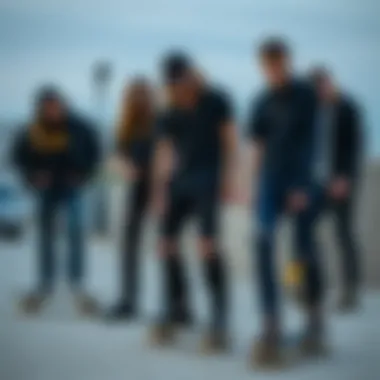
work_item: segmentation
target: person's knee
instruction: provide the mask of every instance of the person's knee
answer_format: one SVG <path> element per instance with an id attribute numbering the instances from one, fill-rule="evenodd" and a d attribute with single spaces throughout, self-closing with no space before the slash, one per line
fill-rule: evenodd
<path id="1" fill-rule="evenodd" d="M 256 237 L 256 247 L 258 251 L 259 255 L 261 252 L 266 253 L 274 243 L 273 240 L 274 240 L 274 236 L 271 230 L 261 229 L 257 232 Z"/>
<path id="2" fill-rule="evenodd" d="M 164 237 L 166 238 L 162 238 L 159 242 L 159 256 L 162 258 L 167 258 L 171 256 L 176 255 L 178 251 L 178 243 L 177 239 L 169 238 Z"/>
<path id="3" fill-rule="evenodd" d="M 210 259 L 215 258 L 218 253 L 218 248 L 216 242 L 214 238 L 206 237 L 201 237 L 198 242 L 198 250 L 200 255 L 202 259 Z"/>

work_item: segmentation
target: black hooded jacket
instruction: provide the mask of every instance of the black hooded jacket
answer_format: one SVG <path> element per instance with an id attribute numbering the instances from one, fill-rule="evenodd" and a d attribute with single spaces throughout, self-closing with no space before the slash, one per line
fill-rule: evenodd
<path id="1" fill-rule="evenodd" d="M 49 153 L 40 151 L 32 144 L 31 133 L 32 126 L 29 125 L 22 129 L 16 138 L 13 150 L 13 161 L 22 174 L 25 180 L 29 181 L 33 179 L 33 176 L 39 172 L 44 172 L 50 175 L 52 179 L 52 185 L 63 186 L 67 185 L 74 177 L 78 179 L 80 183 L 83 183 L 92 176 L 99 162 L 100 157 L 100 153 L 98 137 L 92 125 L 86 120 L 75 115 L 69 115 L 65 125 L 67 136 L 67 147 L 62 151 L 54 153 L 49 151 Z"/>

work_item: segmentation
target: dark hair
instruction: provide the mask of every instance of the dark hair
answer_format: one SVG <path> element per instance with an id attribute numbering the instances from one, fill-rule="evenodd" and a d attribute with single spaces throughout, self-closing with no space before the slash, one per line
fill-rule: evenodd
<path id="1" fill-rule="evenodd" d="M 179 51 L 175 51 L 168 54 L 163 60 L 161 70 L 162 68 L 162 75 L 164 82 L 170 84 L 182 79 L 193 68 L 193 64 L 190 58 L 184 53 Z"/>
<path id="2" fill-rule="evenodd" d="M 289 56 L 290 54 L 290 49 L 287 44 L 282 38 L 276 37 L 272 37 L 267 39 L 260 45 L 259 49 L 259 53 L 260 57 L 264 58 L 273 59 L 277 59 Z"/>
<path id="3" fill-rule="evenodd" d="M 309 73 L 309 77 L 312 83 L 316 85 L 318 85 L 322 82 L 331 78 L 331 74 L 329 71 L 329 70 L 322 66 L 312 68 Z"/>
<path id="4" fill-rule="evenodd" d="M 64 103 L 63 102 L 63 96 L 62 94 L 56 86 L 52 85 L 44 85 L 37 90 L 35 97 L 36 103 L 39 105 L 47 101 L 56 101 Z"/>

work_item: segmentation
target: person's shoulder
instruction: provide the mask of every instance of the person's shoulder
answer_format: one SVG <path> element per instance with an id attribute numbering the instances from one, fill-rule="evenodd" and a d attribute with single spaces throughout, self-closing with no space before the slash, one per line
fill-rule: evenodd
<path id="1" fill-rule="evenodd" d="M 251 109 L 256 110 L 261 109 L 270 101 L 272 94 L 271 90 L 269 88 L 265 87 L 260 87 L 255 93 L 250 96 L 249 104 L 251 108 Z"/>
<path id="2" fill-rule="evenodd" d="M 221 86 L 213 84 L 214 85 L 210 85 L 205 89 L 205 93 L 204 95 L 207 100 L 211 102 L 213 102 L 217 104 L 224 104 L 229 103 L 232 101 L 230 93 L 226 89 Z"/>
<path id="3" fill-rule="evenodd" d="M 360 107 L 356 99 L 350 94 L 342 91 L 339 95 L 339 101 L 342 108 L 350 110 L 354 111 L 359 109 Z"/>
<path id="4" fill-rule="evenodd" d="M 95 132 L 96 128 L 96 123 L 89 117 L 80 113 L 70 113 L 68 117 L 69 123 L 70 126 L 76 130 L 82 131 L 88 133 Z"/>
<path id="5" fill-rule="evenodd" d="M 294 88 L 299 92 L 305 94 L 309 94 L 316 95 L 316 92 L 315 88 L 311 82 L 311 81 L 306 79 L 302 77 L 297 77 L 293 79 L 293 88 Z"/>

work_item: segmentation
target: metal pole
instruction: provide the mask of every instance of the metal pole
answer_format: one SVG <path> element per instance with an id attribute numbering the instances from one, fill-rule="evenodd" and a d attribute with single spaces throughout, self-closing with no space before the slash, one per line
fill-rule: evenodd
<path id="1" fill-rule="evenodd" d="M 103 163 L 109 152 L 109 132 L 107 129 L 106 110 L 106 106 L 109 86 L 111 78 L 111 66 L 109 62 L 101 61 L 103 62 L 98 62 L 94 65 L 93 74 L 94 93 L 95 109 L 97 117 L 98 131 L 101 143 L 102 155 Z M 99 236 L 106 237 L 110 232 L 110 222 L 108 198 L 108 191 L 104 177 L 104 173 L 100 170 L 95 187 L 94 202 L 94 232 Z"/>

